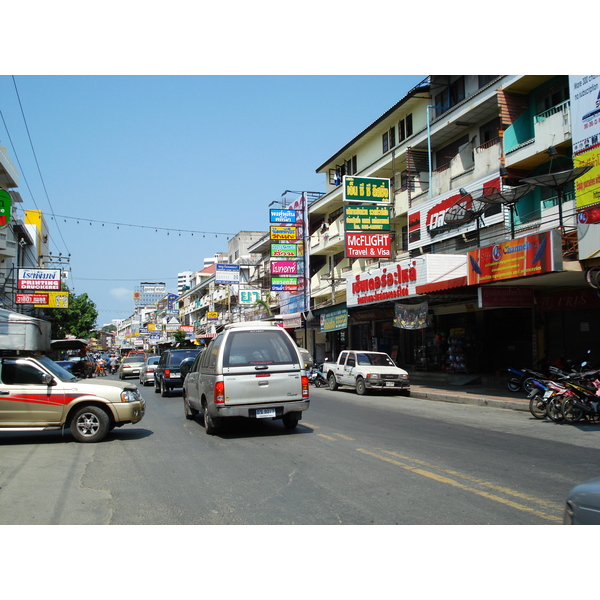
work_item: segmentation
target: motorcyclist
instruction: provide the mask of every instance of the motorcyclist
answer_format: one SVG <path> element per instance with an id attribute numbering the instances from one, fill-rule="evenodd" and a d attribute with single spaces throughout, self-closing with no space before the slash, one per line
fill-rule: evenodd
<path id="1" fill-rule="evenodd" d="M 112 375 L 116 372 L 118 364 L 118 360 L 116 356 L 117 355 L 112 355 L 109 360 L 110 371 Z"/>

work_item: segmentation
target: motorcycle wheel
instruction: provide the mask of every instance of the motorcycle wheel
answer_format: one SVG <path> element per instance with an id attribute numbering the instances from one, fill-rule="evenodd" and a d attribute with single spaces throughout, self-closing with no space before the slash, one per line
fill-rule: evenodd
<path id="1" fill-rule="evenodd" d="M 584 413 L 581 407 L 577 406 L 573 403 L 572 399 L 566 399 L 562 404 L 561 409 L 563 417 L 566 422 L 570 424 L 580 421 Z"/>
<path id="2" fill-rule="evenodd" d="M 546 406 L 546 402 L 541 394 L 537 394 L 530 398 L 529 407 L 530 413 L 537 419 L 541 420 L 545 419 L 547 415 Z"/>
<path id="3" fill-rule="evenodd" d="M 549 400 L 546 406 L 546 410 L 548 418 L 554 422 L 559 423 L 563 421 L 564 419 L 561 408 L 563 399 L 561 396 L 555 396 Z"/>
<path id="4" fill-rule="evenodd" d="M 528 394 L 535 390 L 536 388 L 535 384 L 532 382 L 535 380 L 533 377 L 529 377 L 524 380 L 522 386 L 524 391 Z"/>
<path id="5" fill-rule="evenodd" d="M 321 378 L 317 377 L 314 383 L 315 387 L 320 388 L 323 384 Z"/>
<path id="6" fill-rule="evenodd" d="M 518 392 L 521 388 L 521 380 L 518 378 L 514 377 L 509 379 L 507 383 L 508 389 L 512 392 Z"/>

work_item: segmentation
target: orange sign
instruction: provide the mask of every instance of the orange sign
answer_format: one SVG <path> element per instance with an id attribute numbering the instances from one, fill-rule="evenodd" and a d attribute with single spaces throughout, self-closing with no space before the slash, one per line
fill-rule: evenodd
<path id="1" fill-rule="evenodd" d="M 474 285 L 488 283 L 495 281 L 522 277 L 542 274 L 562 269 L 562 260 L 560 234 L 559 230 L 553 230 L 542 233 L 512 240 L 499 244 L 482 248 L 468 253 L 468 285 Z"/>

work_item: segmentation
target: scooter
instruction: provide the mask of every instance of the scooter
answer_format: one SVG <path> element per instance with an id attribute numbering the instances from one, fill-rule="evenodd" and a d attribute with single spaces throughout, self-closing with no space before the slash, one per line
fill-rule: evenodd
<path id="1" fill-rule="evenodd" d="M 314 384 L 318 388 L 326 385 L 326 380 L 320 368 L 315 366 L 309 371 L 308 375 L 309 379 L 309 383 Z"/>

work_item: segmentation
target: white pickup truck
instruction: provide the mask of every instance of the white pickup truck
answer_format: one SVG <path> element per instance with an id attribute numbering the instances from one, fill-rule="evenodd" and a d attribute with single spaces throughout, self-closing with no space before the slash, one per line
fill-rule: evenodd
<path id="1" fill-rule="evenodd" d="M 357 394 L 363 395 L 370 389 L 388 389 L 397 391 L 401 390 L 405 395 L 409 394 L 410 387 L 409 376 L 405 370 L 398 367 L 388 354 L 380 352 L 346 350 L 341 352 L 336 363 L 324 363 L 323 370 L 325 377 L 328 382 L 330 390 L 335 391 L 339 386 L 344 385 L 355 387 Z"/>

